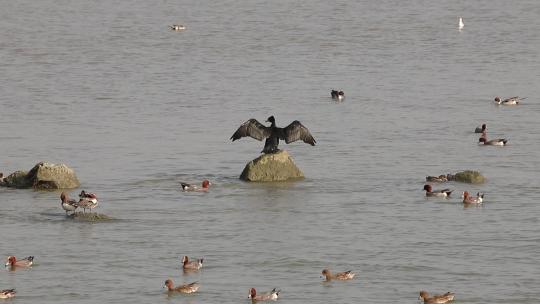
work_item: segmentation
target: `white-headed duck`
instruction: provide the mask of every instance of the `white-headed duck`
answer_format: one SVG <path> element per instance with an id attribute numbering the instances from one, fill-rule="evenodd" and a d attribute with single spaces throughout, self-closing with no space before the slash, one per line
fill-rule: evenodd
<path id="1" fill-rule="evenodd" d="M 253 301 L 268 301 L 272 300 L 273 301 L 277 300 L 279 296 L 280 290 L 276 290 L 276 288 L 275 287 L 272 291 L 260 294 L 257 294 L 256 289 L 252 287 L 249 291 L 248 298 L 252 300 Z"/>
<path id="2" fill-rule="evenodd" d="M 203 258 L 190 261 L 189 260 L 188 256 L 183 256 L 182 261 L 182 266 L 184 270 L 199 270 L 203 265 Z"/>
<path id="3" fill-rule="evenodd" d="M 77 201 L 73 199 L 70 199 L 67 193 L 66 192 L 62 192 L 61 195 L 61 206 L 65 211 L 67 216 L 68 211 L 70 211 L 74 212 L 78 207 Z"/>
<path id="4" fill-rule="evenodd" d="M 453 190 L 448 189 L 436 190 L 432 190 L 432 186 L 428 184 L 426 184 L 423 189 L 424 190 L 426 191 L 426 196 L 429 197 L 446 197 L 450 196 L 450 195 Z"/>
<path id="5" fill-rule="evenodd" d="M 209 182 L 209 181 L 205 179 L 202 183 L 201 187 L 194 185 L 193 185 L 186 183 L 181 182 L 181 186 L 183 191 L 200 192 L 205 192 L 209 190 L 209 186 L 213 184 Z"/>
<path id="6" fill-rule="evenodd" d="M 424 291 L 420 291 L 420 295 L 419 298 L 424 301 L 424 304 L 443 304 L 454 300 L 454 294 L 450 292 L 440 295 L 436 295 L 430 296 L 428 292 Z"/>
<path id="7" fill-rule="evenodd" d="M 200 285 L 198 282 L 194 282 L 187 284 L 181 285 L 176 287 L 173 285 L 173 281 L 171 279 L 167 279 L 165 282 L 165 286 L 168 290 L 168 292 L 176 292 L 188 294 L 196 292 L 199 289 Z"/>
<path id="8" fill-rule="evenodd" d="M 323 269 L 322 272 L 323 277 L 324 275 L 325 281 L 338 280 L 350 280 L 354 278 L 356 274 L 351 271 L 351 270 L 343 272 L 339 272 L 334 274 L 331 273 L 329 269 Z"/>
<path id="9" fill-rule="evenodd" d="M 508 140 L 506 139 L 498 139 L 488 140 L 484 132 L 483 135 L 480 137 L 478 142 L 479 144 L 497 146 L 504 146 L 507 144 Z"/>
<path id="10" fill-rule="evenodd" d="M 511 97 L 501 100 L 501 98 L 497 96 L 494 100 L 498 105 L 517 105 L 519 104 L 521 100 L 525 99 L 526 98 L 521 98 L 518 96 Z"/>
<path id="11" fill-rule="evenodd" d="M 34 256 L 29 256 L 23 259 L 19 260 L 17 260 L 15 256 L 8 256 L 7 261 L 5 265 L 7 267 L 30 267 L 34 264 L 33 263 Z"/>
<path id="12" fill-rule="evenodd" d="M 15 297 L 16 292 L 15 289 L 3 289 L 5 290 L 0 290 L 0 299 L 6 299 Z"/>

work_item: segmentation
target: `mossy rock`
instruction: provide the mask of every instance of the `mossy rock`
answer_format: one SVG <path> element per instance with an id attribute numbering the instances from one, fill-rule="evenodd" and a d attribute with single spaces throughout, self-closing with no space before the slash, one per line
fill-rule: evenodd
<path id="1" fill-rule="evenodd" d="M 476 184 L 480 184 L 485 182 L 485 177 L 477 171 L 467 170 L 466 171 L 462 171 L 455 174 L 454 176 L 454 180 L 458 182 L 469 183 Z"/>
<path id="2" fill-rule="evenodd" d="M 109 221 L 115 219 L 104 214 L 102 214 L 91 212 L 74 212 L 76 213 L 69 214 L 68 217 L 73 218 L 71 219 L 89 222 L 94 222 Z"/>
<path id="3" fill-rule="evenodd" d="M 74 170 L 63 164 L 53 164 L 45 162 L 40 162 L 34 166 L 29 172 L 21 171 L 17 171 L 6 177 L 1 185 L 8 187 L 25 189 L 26 188 L 32 188 L 40 190 L 67 189 L 76 188 L 80 186 L 79 180 L 75 174 Z"/>
<path id="4" fill-rule="evenodd" d="M 27 180 L 28 172 L 24 171 L 17 171 L 12 173 L 4 179 L 3 186 L 15 188 L 29 188 L 32 186 L 31 181 Z"/>
<path id="5" fill-rule="evenodd" d="M 264 154 L 248 163 L 241 174 L 239 178 L 246 181 L 259 182 L 271 182 L 291 180 L 304 178 L 304 176 L 300 169 L 297 167 L 287 151 L 282 150 L 276 153 L 268 154 Z"/>

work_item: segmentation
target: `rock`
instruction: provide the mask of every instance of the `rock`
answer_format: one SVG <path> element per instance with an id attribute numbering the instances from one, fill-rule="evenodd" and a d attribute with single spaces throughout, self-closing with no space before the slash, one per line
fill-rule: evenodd
<path id="1" fill-rule="evenodd" d="M 91 212 L 75 212 L 67 216 L 73 219 L 90 222 L 109 221 L 114 219 L 104 214 L 102 214 Z"/>
<path id="2" fill-rule="evenodd" d="M 299 179 L 304 177 L 303 173 L 300 170 L 289 155 L 287 151 L 283 150 L 272 154 L 264 154 L 253 160 L 248 163 L 241 174 L 240 179 L 247 181 L 262 182 L 287 181 L 293 179 Z"/>
<path id="3" fill-rule="evenodd" d="M 460 172 L 456 173 L 453 177 L 454 180 L 458 182 L 469 183 L 477 184 L 484 183 L 486 178 L 477 171 L 467 170 Z"/>
<path id="4" fill-rule="evenodd" d="M 24 171 L 17 171 L 12 173 L 6 177 L 1 185 L 6 187 L 19 188 L 29 188 L 31 187 L 31 183 L 26 179 L 28 173 Z"/>
<path id="5" fill-rule="evenodd" d="M 32 188 L 41 190 L 46 189 L 67 189 L 76 188 L 80 186 L 79 180 L 77 178 L 74 171 L 70 168 L 63 164 L 56 165 L 45 162 L 40 162 L 33 167 L 29 172 L 19 171 L 14 172 L 4 179 L 2 186 L 17 188 Z"/>

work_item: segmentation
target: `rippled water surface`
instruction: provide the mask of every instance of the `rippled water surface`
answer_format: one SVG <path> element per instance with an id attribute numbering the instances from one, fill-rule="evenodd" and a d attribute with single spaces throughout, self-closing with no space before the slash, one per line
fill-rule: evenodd
<path id="1" fill-rule="evenodd" d="M 115 217 L 115 221 L 94 224 L 69 220 L 60 207 L 59 193 L 0 188 L 0 255 L 35 256 L 36 265 L 30 270 L 0 271 L 0 289 L 17 288 L 16 303 L 247 303 L 248 288 L 282 289 L 280 303 L 417 303 L 418 291 L 456 292 L 456 303 L 537 303 L 540 296 L 539 238 L 540 100 L 540 5 L 536 0 L 520 1 L 130 1 L 0 1 L 0 172 L 28 169 L 41 160 L 71 165 L 81 181 L 81 188 L 98 194 L 102 201 L 96 211 Z M 264 144 L 248 138 L 232 143 L 228 139 L 242 122 L 252 117 L 262 121 L 274 114 L 280 127 L 298 119 L 309 128 L 318 143 L 314 148 L 299 142 L 285 146 L 307 177 L 304 181 L 278 184 L 248 184 L 237 179 L 246 162 L 257 156 Z M 452 199 L 426 199 L 422 190 L 425 176 L 465 170 L 480 170 L 489 180 L 484 185 L 445 184 L 455 190 Z M 198 294 L 168 296 L 161 286 L 168 277 L 177 283 L 199 281 L 202 286 Z M 509 137 L 508 147 L 479 147 L 473 129 L 482 122 L 488 125 L 489 137 Z M 326 266 L 336 271 L 355 270 L 356 281 L 321 284 L 320 272 Z M 183 274 L 179 268 L 181 255 L 205 258 L 205 267 L 199 273 Z M 484 207 L 463 208 L 458 195 L 463 191 L 487 193 Z M 182 193 L 178 182 L 199 182 L 208 177 L 214 184 L 209 193 Z M 495 96 L 528 96 L 518 107 L 498 107 L 491 102 Z M 328 94 L 332 88 L 343 89 L 347 97 L 343 103 L 333 103 Z M 171 32 L 167 26 L 176 22 L 187 26 L 184 32 Z M 457 30 L 458 16 L 463 16 L 465 29 Z"/>

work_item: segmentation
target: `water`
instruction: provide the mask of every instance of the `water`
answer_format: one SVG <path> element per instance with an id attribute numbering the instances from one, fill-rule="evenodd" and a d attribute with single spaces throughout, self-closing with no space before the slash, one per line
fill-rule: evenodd
<path id="1" fill-rule="evenodd" d="M 455 292 L 458 303 L 537 303 L 540 296 L 538 174 L 540 166 L 539 91 L 540 7 L 536 1 L 414 1 L 223 1 L 215 4 L 196 1 L 21 1 L 0 1 L 0 110 L 0 168 L 3 173 L 30 168 L 40 160 L 66 164 L 75 169 L 84 189 L 98 193 L 102 201 L 97 210 L 118 220 L 92 224 L 67 220 L 60 207 L 59 192 L 0 189 L 0 255 L 36 255 L 36 266 L 29 270 L 0 271 L 0 288 L 18 288 L 17 303 L 247 303 L 248 289 L 282 288 L 282 303 L 417 303 L 418 291 Z M 264 144 L 248 138 L 232 143 L 227 140 L 242 122 L 252 117 L 262 121 L 272 114 L 283 127 L 296 118 L 309 128 L 319 145 L 313 147 L 300 143 L 285 146 L 308 178 L 301 182 L 281 184 L 248 184 L 237 179 L 246 162 L 257 156 Z M 489 179 L 485 185 L 447 184 L 456 192 L 452 200 L 425 199 L 422 191 L 425 176 L 465 170 L 478 169 Z M 202 286 L 198 295 L 168 297 L 161 286 L 168 277 L 178 283 L 198 280 Z M 490 137 L 508 137 L 508 147 L 478 147 L 473 129 L 486 122 Z M 321 284 L 319 274 L 326 266 L 335 271 L 353 270 L 358 273 L 356 281 Z M 179 266 L 182 255 L 205 258 L 205 268 L 197 274 L 182 275 Z M 208 194 L 180 192 L 179 181 L 199 182 L 206 177 L 215 184 Z M 462 208 L 459 192 L 486 192 L 486 204 L 479 208 Z M 496 95 L 529 97 L 519 107 L 497 107 L 491 102 Z M 329 99 L 331 88 L 345 90 L 346 101 L 337 105 Z M 184 32 L 170 32 L 166 26 L 175 23 L 187 25 Z M 465 29 L 457 31 L 458 16 L 463 16 Z"/>

